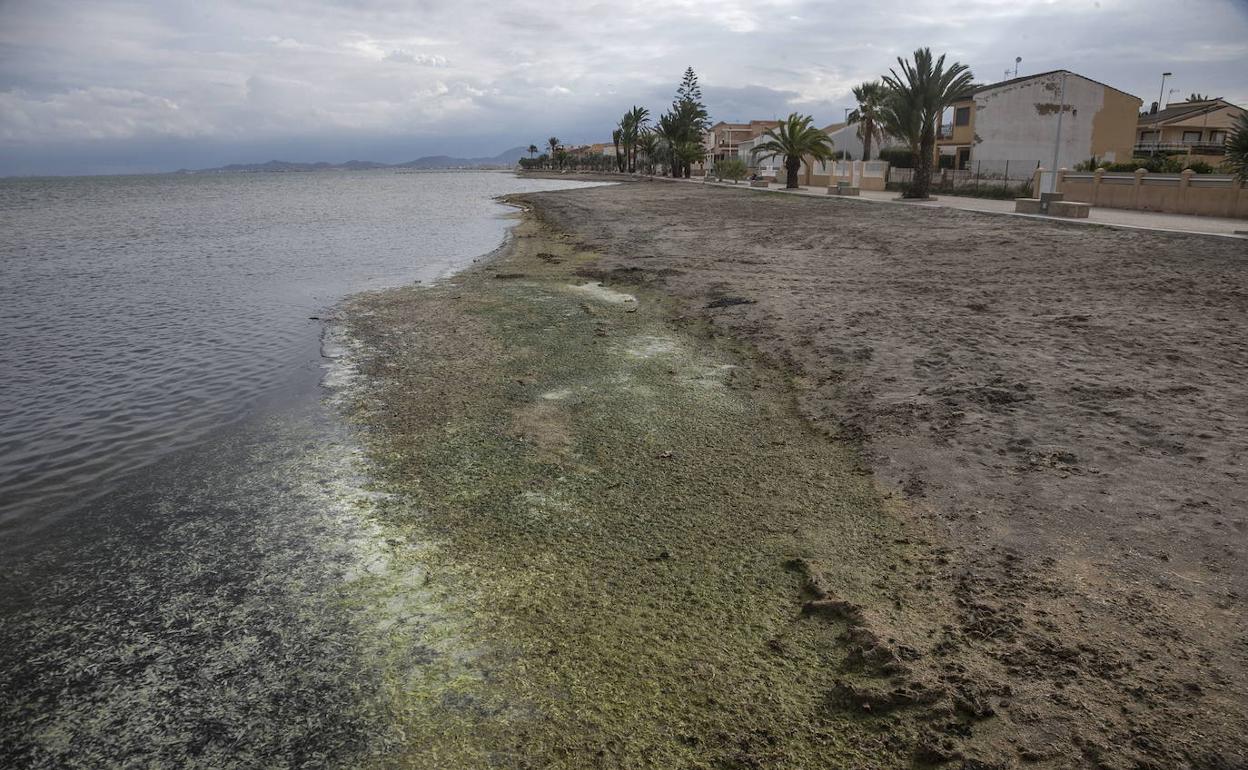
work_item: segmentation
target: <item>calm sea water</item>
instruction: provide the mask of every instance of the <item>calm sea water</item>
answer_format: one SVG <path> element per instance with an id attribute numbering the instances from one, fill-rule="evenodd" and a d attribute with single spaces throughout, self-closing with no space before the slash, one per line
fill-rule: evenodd
<path id="1" fill-rule="evenodd" d="M 503 193 L 577 186 L 560 181 L 522 180 L 504 173 L 422 173 L 364 172 L 0 180 L 0 544 L 19 545 L 24 533 L 55 524 L 85 501 L 110 491 L 130 473 L 248 413 L 314 364 L 319 315 L 347 293 L 439 276 L 498 245 L 507 224 L 492 197 Z"/>
<path id="2" fill-rule="evenodd" d="M 437 609 L 421 604 L 418 574 L 378 572 L 390 551 L 364 512 L 372 498 L 360 447 L 318 387 L 329 364 L 321 354 L 322 316 L 348 293 L 440 277 L 501 244 L 511 211 L 491 200 L 496 194 L 581 186 L 563 181 L 521 180 L 507 173 L 360 173 L 0 180 L 0 768 L 163 767 L 355 767 L 410 750 L 390 699 L 395 681 L 417 681 L 421 670 L 446 666 L 440 654 L 421 643 L 424 623 Z M 368 596 L 397 579 L 403 591 Z"/>

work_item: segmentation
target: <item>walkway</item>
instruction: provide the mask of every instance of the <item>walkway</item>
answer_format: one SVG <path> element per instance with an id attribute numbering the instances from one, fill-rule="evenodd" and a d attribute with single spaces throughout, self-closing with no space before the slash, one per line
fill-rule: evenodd
<path id="1" fill-rule="evenodd" d="M 944 207 L 966 210 L 1043 219 L 1058 222 L 1084 225 L 1088 224 L 1183 233 L 1236 237 L 1248 240 L 1248 220 L 1231 218 L 1186 215 L 1097 207 L 1093 207 L 1087 220 L 1063 219 L 1014 213 L 1014 201 L 944 195 L 939 195 L 936 200 L 927 202 L 903 202 L 898 200 L 898 193 L 862 191 L 858 197 L 845 197 L 840 200 L 913 206 Z M 789 190 L 776 186 L 768 188 L 750 188 L 746 182 L 739 184 L 708 182 L 712 185 L 764 193 L 796 194 L 814 197 L 831 198 L 823 187 L 802 187 L 797 190 Z M 703 183 L 697 179 L 680 181 Z"/>

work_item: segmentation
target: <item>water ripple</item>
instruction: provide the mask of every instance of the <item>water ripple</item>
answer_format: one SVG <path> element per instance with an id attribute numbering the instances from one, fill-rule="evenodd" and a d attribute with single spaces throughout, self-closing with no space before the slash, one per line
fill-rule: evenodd
<path id="1" fill-rule="evenodd" d="M 0 180 L 0 537 L 8 544 L 59 519 L 85 500 L 110 490 L 128 473 L 174 450 L 195 444 L 312 369 L 320 325 L 312 319 L 349 292 L 435 277 L 498 245 L 507 224 L 492 197 L 506 192 L 574 186 L 495 173 L 408 174 L 366 173 L 275 174 Z"/>

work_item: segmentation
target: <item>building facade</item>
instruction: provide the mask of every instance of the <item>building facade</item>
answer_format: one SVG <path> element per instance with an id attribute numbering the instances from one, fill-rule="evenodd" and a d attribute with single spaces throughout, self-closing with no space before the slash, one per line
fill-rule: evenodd
<path id="1" fill-rule="evenodd" d="M 944 165 L 962 169 L 975 167 L 986 173 L 998 173 L 1009 165 L 1020 171 L 1040 165 L 1051 167 L 1056 146 L 1058 167 L 1070 168 L 1093 157 L 1108 162 L 1129 160 L 1136 142 L 1136 124 L 1142 102 L 1139 98 L 1072 72 L 1059 70 L 978 87 L 947 110 L 938 135 L 937 150 Z M 1059 114 L 1061 119 L 1060 142 L 1057 135 Z"/>
<path id="2" fill-rule="evenodd" d="M 1155 102 L 1149 112 L 1138 116 L 1135 155 L 1145 156 L 1159 153 L 1187 155 L 1191 160 L 1201 160 L 1217 167 L 1224 161 L 1225 145 L 1236 122 L 1246 110 L 1219 98 L 1168 105 L 1160 110 Z"/>
<path id="3" fill-rule="evenodd" d="M 768 129 L 779 125 L 779 120 L 752 120 L 747 123 L 731 123 L 722 121 L 712 126 L 704 136 L 704 145 L 707 160 L 712 163 L 724 159 L 740 157 L 749 165 L 749 158 L 739 155 L 738 148 L 741 143 L 757 138 Z"/>

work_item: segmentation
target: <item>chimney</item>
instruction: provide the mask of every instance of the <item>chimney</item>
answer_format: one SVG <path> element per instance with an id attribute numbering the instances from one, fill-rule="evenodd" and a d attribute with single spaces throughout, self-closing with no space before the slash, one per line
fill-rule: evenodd
<path id="1" fill-rule="evenodd" d="M 1159 103 L 1155 101 L 1151 103 L 1149 114 L 1151 115 L 1157 113 L 1159 108 Z"/>

